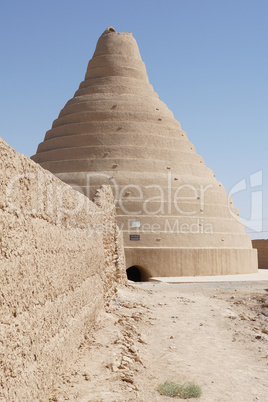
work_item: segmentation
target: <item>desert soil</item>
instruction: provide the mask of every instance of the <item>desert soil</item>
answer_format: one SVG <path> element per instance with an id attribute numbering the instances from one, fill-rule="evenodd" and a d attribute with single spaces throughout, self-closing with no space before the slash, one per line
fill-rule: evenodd
<path id="1" fill-rule="evenodd" d="M 118 290 L 117 297 L 99 319 L 97 325 L 81 347 L 79 359 L 70 372 L 62 373 L 61 382 L 55 384 L 54 396 L 51 400 L 57 401 L 104 402 L 142 401 L 146 402 L 171 400 L 171 398 L 158 394 L 157 385 L 168 380 L 177 380 L 181 382 L 194 382 L 201 386 L 202 396 L 196 401 L 205 402 L 227 402 L 268 401 L 268 282 L 262 282 L 173 284 L 155 283 L 149 282 L 129 285 Z"/>

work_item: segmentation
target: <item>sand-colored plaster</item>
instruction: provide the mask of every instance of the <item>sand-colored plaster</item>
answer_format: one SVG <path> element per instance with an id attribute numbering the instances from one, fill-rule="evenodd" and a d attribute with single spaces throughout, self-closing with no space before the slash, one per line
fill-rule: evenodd
<path id="1" fill-rule="evenodd" d="M 63 373 L 66 367 L 70 366 L 77 356 L 78 348 L 91 333 L 97 316 L 115 293 L 117 282 L 123 281 L 125 277 L 124 256 L 122 252 L 122 246 L 115 219 L 115 210 L 112 193 L 110 187 L 104 186 L 99 190 L 94 203 L 23 155 L 18 154 L 0 138 L 0 262 L 1 302 L 0 319 L 0 353 L 1 357 L 0 374 L 0 400 L 11 401 L 48 401 L 53 392 L 53 385 L 57 380 L 57 376 Z"/>
<path id="2" fill-rule="evenodd" d="M 92 199 L 100 184 L 112 184 L 116 204 L 117 222 L 123 233 L 127 267 L 140 264 L 152 276 L 207 275 L 246 273 L 257 272 L 257 253 L 252 248 L 250 237 L 246 233 L 232 200 L 227 194 L 222 184 L 217 181 L 212 170 L 207 167 L 202 157 L 196 153 L 195 148 L 169 109 L 160 99 L 151 86 L 136 42 L 131 33 L 118 33 L 110 26 L 99 38 L 94 55 L 89 62 L 84 81 L 80 85 L 73 98 L 67 102 L 32 158 L 74 188 Z M 133 234 L 141 237 L 137 241 L 133 240 Z"/>

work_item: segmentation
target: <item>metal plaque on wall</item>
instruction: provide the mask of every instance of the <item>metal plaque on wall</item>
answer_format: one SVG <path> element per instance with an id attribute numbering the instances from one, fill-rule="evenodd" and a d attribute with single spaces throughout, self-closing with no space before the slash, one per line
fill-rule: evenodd
<path id="1" fill-rule="evenodd" d="M 140 235 L 139 235 L 134 234 L 130 235 L 130 240 L 133 241 L 140 241 Z"/>

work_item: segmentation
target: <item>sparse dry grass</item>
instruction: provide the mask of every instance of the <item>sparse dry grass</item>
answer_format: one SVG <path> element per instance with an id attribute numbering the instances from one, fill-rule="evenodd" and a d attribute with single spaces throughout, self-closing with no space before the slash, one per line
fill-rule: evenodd
<path id="1" fill-rule="evenodd" d="M 200 397 L 202 392 L 200 387 L 196 384 L 192 382 L 190 383 L 180 384 L 176 382 L 170 381 L 166 381 L 165 383 L 159 384 L 158 389 L 159 393 L 163 395 L 173 397 L 177 396 L 183 399 L 192 398 L 196 398 Z"/>

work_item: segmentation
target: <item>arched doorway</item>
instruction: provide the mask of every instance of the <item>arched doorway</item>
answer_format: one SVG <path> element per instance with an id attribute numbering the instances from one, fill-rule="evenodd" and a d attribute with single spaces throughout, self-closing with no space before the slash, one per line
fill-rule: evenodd
<path id="1" fill-rule="evenodd" d="M 139 282 L 148 281 L 149 276 L 146 270 L 139 266 L 135 265 L 130 267 L 126 270 L 128 280 L 135 282 Z"/>

